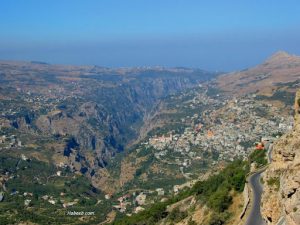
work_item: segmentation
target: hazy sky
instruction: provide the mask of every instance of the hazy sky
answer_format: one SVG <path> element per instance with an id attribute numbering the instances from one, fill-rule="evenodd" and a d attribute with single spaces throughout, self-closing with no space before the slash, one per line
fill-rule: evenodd
<path id="1" fill-rule="evenodd" d="M 0 0 L 0 59 L 27 60 L 37 60 L 51 63 L 70 64 L 94 64 L 102 66 L 144 66 L 151 65 L 197 67 L 210 70 L 232 70 L 243 69 L 259 63 L 271 54 L 278 50 L 284 50 L 294 54 L 300 54 L 300 0 L 210 0 L 206 1 L 196 0 L 53 0 Z"/>

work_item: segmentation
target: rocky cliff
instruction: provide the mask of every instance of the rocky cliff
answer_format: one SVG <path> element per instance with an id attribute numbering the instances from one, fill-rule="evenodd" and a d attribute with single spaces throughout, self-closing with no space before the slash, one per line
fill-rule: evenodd
<path id="1" fill-rule="evenodd" d="M 295 103 L 295 122 L 293 130 L 289 133 L 281 137 L 274 145 L 272 155 L 272 161 L 270 165 L 263 176 L 264 184 L 264 191 L 262 199 L 262 215 L 268 224 L 277 224 L 279 220 L 285 220 L 287 225 L 295 225 L 300 224 L 300 138 L 299 140 L 300 132 L 300 91 L 297 92 Z"/>
<path id="2" fill-rule="evenodd" d="M 80 172 L 96 181 L 95 185 L 103 190 L 103 185 L 108 184 L 107 179 L 108 175 L 106 169 L 117 154 L 130 147 L 134 141 L 138 140 L 144 130 L 149 131 L 146 119 L 156 111 L 157 106 L 166 96 L 180 92 L 193 87 L 218 75 L 217 73 L 211 73 L 196 69 L 155 67 L 151 68 L 121 68 L 113 69 L 89 66 L 72 66 L 41 64 L 26 62 L 8 62 L 0 61 L 0 126 L 10 129 L 11 135 L 19 132 L 24 146 L 35 144 L 35 148 L 40 147 L 44 152 L 39 152 L 40 156 L 48 155 L 49 161 L 55 164 L 67 164 L 75 172 Z M 37 153 L 36 149 L 32 149 L 32 154 Z"/>

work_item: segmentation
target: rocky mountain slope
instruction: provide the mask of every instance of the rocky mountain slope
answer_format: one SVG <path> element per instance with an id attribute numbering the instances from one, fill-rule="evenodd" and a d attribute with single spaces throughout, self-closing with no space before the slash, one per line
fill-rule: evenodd
<path id="1" fill-rule="evenodd" d="M 222 90 L 239 95 L 247 93 L 255 93 L 261 95 L 271 96 L 276 90 L 282 90 L 291 92 L 295 92 L 299 88 L 300 74 L 300 56 L 291 55 L 285 52 L 281 51 L 276 53 L 266 60 L 264 63 L 252 68 L 244 70 L 239 72 L 235 72 L 221 76 L 217 79 L 216 83 Z"/>
<path id="2" fill-rule="evenodd" d="M 274 145 L 272 155 L 273 160 L 272 162 L 266 171 L 263 178 L 265 184 L 264 187 L 264 191 L 262 201 L 262 215 L 269 224 L 277 224 L 277 222 L 282 216 L 287 225 L 295 225 L 300 224 L 300 142 L 299 138 L 300 134 L 300 91 L 298 91 L 296 96 L 295 107 L 295 123 L 293 131 L 281 137 Z"/>
<path id="3" fill-rule="evenodd" d="M 104 168 L 117 153 L 122 151 L 139 137 L 141 127 L 143 127 L 145 118 L 155 110 L 155 106 L 159 103 L 160 99 L 170 94 L 179 92 L 194 86 L 199 82 L 212 78 L 218 74 L 195 69 L 154 67 L 150 68 L 127 68 L 113 69 L 94 66 L 76 66 L 52 65 L 36 62 L 22 62 L 0 61 L 0 103 L 1 107 L 0 126 L 11 131 L 5 135 L 16 135 L 22 142 L 24 147 L 35 145 L 35 148 L 40 148 L 44 151 L 37 151 L 31 148 L 31 153 L 41 159 L 48 155 L 48 161 L 55 164 L 67 164 L 74 172 L 79 171 L 99 182 L 104 172 L 100 170 Z M 20 135 L 24 136 L 23 140 Z"/>

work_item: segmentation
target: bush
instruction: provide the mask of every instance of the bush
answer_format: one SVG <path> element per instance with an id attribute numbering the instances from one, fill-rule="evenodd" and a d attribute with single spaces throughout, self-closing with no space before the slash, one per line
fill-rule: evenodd
<path id="1" fill-rule="evenodd" d="M 233 175 L 234 176 L 230 178 L 230 182 L 233 186 L 236 191 L 241 192 L 244 190 L 244 186 L 246 181 L 245 172 L 243 171 L 239 171 L 237 174 Z"/>
<path id="2" fill-rule="evenodd" d="M 271 179 L 267 180 L 267 184 L 270 186 L 275 186 L 275 190 L 277 190 L 278 191 L 280 187 L 280 182 L 279 177 L 272 177 L 274 178 L 269 178 Z"/>
<path id="3" fill-rule="evenodd" d="M 252 163 L 254 162 L 257 163 L 258 166 L 263 166 L 267 164 L 266 154 L 266 150 L 256 150 L 252 152 L 249 156 L 249 162 Z"/>
<path id="4" fill-rule="evenodd" d="M 230 205 L 232 201 L 232 198 L 229 193 L 229 190 L 225 188 L 220 188 L 220 189 L 210 196 L 207 205 L 208 203 L 208 206 L 217 212 L 224 212 Z"/>
<path id="5" fill-rule="evenodd" d="M 229 219 L 230 215 L 229 213 L 224 213 L 216 214 L 218 213 L 213 213 L 211 216 L 210 220 L 208 224 L 211 225 L 221 225 L 225 224 L 228 219 Z"/>
<path id="6" fill-rule="evenodd" d="M 188 225 L 197 225 L 197 224 L 194 220 L 193 221 L 191 217 L 188 222 Z"/>
<path id="7" fill-rule="evenodd" d="M 180 211 L 178 207 L 177 207 L 173 209 L 170 213 L 168 217 L 169 219 L 170 220 L 176 223 L 180 222 L 181 221 L 187 217 L 188 215 L 189 214 L 185 211 Z"/>

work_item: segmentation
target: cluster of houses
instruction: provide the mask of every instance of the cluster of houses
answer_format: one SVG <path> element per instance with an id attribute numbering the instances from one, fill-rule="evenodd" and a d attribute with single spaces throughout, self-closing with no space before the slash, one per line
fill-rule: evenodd
<path id="1" fill-rule="evenodd" d="M 59 202 L 61 203 L 63 208 L 67 208 L 76 204 L 79 202 L 79 199 L 75 199 L 74 201 L 70 201 L 68 202 L 62 199 L 58 200 L 52 196 L 45 195 L 40 198 L 40 199 L 49 203 L 50 204 L 55 205 Z M 24 206 L 29 207 L 32 201 L 33 193 L 28 192 L 24 192 L 23 195 L 19 195 L 22 196 L 25 198 L 24 201 Z M 0 203 L 4 198 L 4 192 L 1 192 L 0 195 Z M 18 191 L 14 191 L 9 195 L 18 195 L 19 193 Z M 64 193 L 61 193 L 60 196 L 64 196 Z"/>
<path id="2" fill-rule="evenodd" d="M 142 206 L 146 204 L 146 200 L 148 192 L 146 191 L 144 191 L 137 194 L 135 192 L 132 194 L 126 194 L 118 198 L 118 203 L 117 205 L 113 205 L 113 208 L 117 210 L 122 213 L 126 212 L 128 206 L 134 205 L 135 207 L 133 211 L 133 212 L 137 213 L 145 209 Z"/>
<path id="3" fill-rule="evenodd" d="M 59 202 L 55 197 L 47 195 L 44 195 L 40 197 L 40 199 L 49 203 L 53 205 L 55 205 L 59 203 L 61 203 L 63 208 L 67 208 L 76 204 L 79 202 L 79 199 L 75 199 L 72 201 L 65 201 L 64 199 L 60 199 Z M 17 195 L 22 196 L 25 198 L 24 201 L 24 206 L 30 206 L 31 201 L 32 203 L 33 193 L 29 192 L 25 192 L 22 194 L 18 193 L 20 192 L 14 189 L 10 194 L 12 196 Z M 5 192 L 0 192 L 0 202 L 4 200 Z M 60 194 L 61 198 L 62 197 L 66 194 L 62 192 Z"/>
<path id="4" fill-rule="evenodd" d="M 29 91 L 24 88 L 17 88 L 17 91 L 21 93 L 20 98 L 21 96 L 21 101 L 22 100 L 29 103 L 34 103 L 35 107 L 36 108 L 48 106 L 53 106 L 54 104 L 66 99 L 67 95 L 66 96 L 66 91 L 64 87 L 60 87 L 49 85 L 47 89 L 44 90 L 40 89 L 39 91 L 40 93 Z M 48 100 L 51 99 L 50 101 Z"/>
<path id="5" fill-rule="evenodd" d="M 59 202 L 62 203 L 63 208 L 65 208 L 75 205 L 79 202 L 79 199 L 75 199 L 72 201 L 70 201 L 68 202 L 63 199 L 60 199 Z M 58 202 L 59 201 L 52 196 L 45 195 L 41 197 L 41 199 L 48 202 L 53 205 L 56 205 Z M 60 194 L 61 198 L 62 197 L 66 194 L 62 192 Z"/>
<path id="6" fill-rule="evenodd" d="M 4 190 L 0 192 L 0 202 L 4 201 L 5 193 L 14 196 L 16 195 L 24 197 L 24 206 L 28 207 L 29 206 L 30 206 L 32 201 L 33 195 L 33 193 L 29 192 L 25 192 L 22 194 L 18 193 L 20 192 L 14 188 L 9 194 L 8 191 L 6 187 L 6 182 L 11 179 L 14 179 L 19 176 L 7 171 L 5 174 L 0 174 L 0 189 Z M 41 200 L 46 201 L 51 204 L 54 205 L 58 204 L 58 203 L 62 204 L 62 208 L 67 208 L 76 204 L 79 202 L 79 199 L 75 199 L 72 201 L 66 201 L 62 198 L 66 195 L 62 191 L 60 194 L 60 198 L 59 202 L 58 199 L 52 196 L 48 195 L 44 195 L 40 197 Z M 23 160 L 29 162 L 30 162 L 30 159 L 28 158 L 23 154 L 21 154 L 20 158 L 16 165 L 16 170 L 20 169 L 19 168 L 19 165 L 22 159 Z M 51 177 L 55 177 L 55 176 L 59 177 L 62 176 L 62 171 L 58 170 L 57 170 L 55 174 L 51 175 Z M 34 180 L 38 181 L 39 184 L 44 185 L 37 176 L 36 177 L 35 175 Z M 65 168 L 66 164 L 60 164 L 61 168 Z"/>
<path id="7" fill-rule="evenodd" d="M 150 139 L 142 144 L 147 148 L 151 147 L 155 149 L 154 156 L 163 162 L 170 164 L 176 164 L 181 171 L 185 168 L 190 166 L 194 160 L 200 160 L 203 156 L 202 152 L 216 153 L 213 164 L 215 164 L 220 161 L 233 161 L 235 157 L 246 158 L 255 147 L 262 149 L 262 146 L 257 142 L 262 142 L 262 140 L 273 139 L 280 133 L 284 133 L 292 128 L 293 124 L 293 116 L 287 117 L 282 116 L 278 108 L 270 104 L 263 103 L 255 100 L 255 96 L 250 95 L 240 99 L 230 99 L 226 100 L 217 98 L 211 99 L 206 94 L 201 93 L 184 107 L 193 107 L 197 104 L 201 104 L 205 106 L 203 111 L 200 111 L 192 116 L 187 116 L 182 120 L 190 120 L 190 125 L 181 133 L 175 133 L 174 130 L 160 136 L 155 135 L 149 138 Z M 176 152 L 180 154 L 180 157 L 172 157 Z M 262 110 L 265 114 L 260 113 Z"/>
<path id="8" fill-rule="evenodd" d="M 22 143 L 21 140 L 18 139 L 16 135 L 11 135 L 9 136 L 3 135 L 1 136 L 0 137 L 0 150 L 3 149 L 9 149 L 13 147 L 17 148 L 21 148 L 22 147 Z"/>
<path id="9" fill-rule="evenodd" d="M 160 197 L 164 196 L 165 192 L 163 188 L 156 188 L 155 191 L 147 190 L 140 191 L 139 193 L 135 192 L 131 194 L 126 194 L 122 196 L 117 199 L 118 204 L 113 205 L 113 208 L 118 211 L 122 213 L 129 212 L 128 207 L 131 206 L 132 210 L 133 213 L 137 213 L 142 211 L 146 209 L 142 206 L 144 206 L 153 201 L 147 201 L 147 196 L 155 194 L 156 195 Z M 107 195 L 106 199 L 111 199 Z M 130 215 L 132 214 L 127 214 Z"/>
<path id="10" fill-rule="evenodd" d="M 141 143 L 141 147 L 146 150 L 154 151 L 154 156 L 162 163 L 172 164 L 177 165 L 179 170 L 185 177 L 189 178 L 190 170 L 188 174 L 184 170 L 192 165 L 193 161 L 203 159 L 203 152 L 217 153 L 214 159 L 213 165 L 223 161 L 231 161 L 237 158 L 247 158 L 250 152 L 254 149 L 260 150 L 267 149 L 270 143 L 274 141 L 279 135 L 292 129 L 293 125 L 293 116 L 282 116 L 282 112 L 275 106 L 260 101 L 256 101 L 255 95 L 249 95 L 239 99 L 211 98 L 204 93 L 200 93 L 186 104 L 176 107 L 183 107 L 186 109 L 198 109 L 197 105 L 201 104 L 203 109 L 191 116 L 181 117 L 181 122 L 189 125 L 180 133 L 173 130 L 161 135 L 155 135 L 151 137 L 145 142 Z M 146 202 L 147 193 L 143 192 L 133 198 L 126 195 L 118 199 L 119 203 L 113 207 L 123 213 L 128 211 L 126 207 L 130 205 L 134 205 L 133 213 L 144 210 L 144 206 L 149 200 Z M 186 183 L 179 185 L 174 185 L 170 192 L 177 194 L 184 188 L 193 186 L 197 180 L 188 179 Z M 163 188 L 157 188 L 156 191 L 163 201 L 165 192 Z M 139 147 L 137 151 L 142 150 Z"/>

